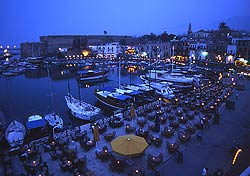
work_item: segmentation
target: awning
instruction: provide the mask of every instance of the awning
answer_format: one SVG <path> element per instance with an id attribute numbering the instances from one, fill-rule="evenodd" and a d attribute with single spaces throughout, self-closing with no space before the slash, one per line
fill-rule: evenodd
<path id="1" fill-rule="evenodd" d="M 27 125 L 28 130 L 36 128 L 44 127 L 46 125 L 46 121 L 44 119 L 41 119 L 33 121 L 29 122 L 26 122 L 26 127 Z"/>

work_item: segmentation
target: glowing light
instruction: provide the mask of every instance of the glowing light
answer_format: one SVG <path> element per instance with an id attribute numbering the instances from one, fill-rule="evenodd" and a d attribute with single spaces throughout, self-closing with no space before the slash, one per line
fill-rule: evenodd
<path id="1" fill-rule="evenodd" d="M 208 54 L 208 52 L 204 52 L 203 50 L 202 54 L 205 58 Z"/>
<path id="2" fill-rule="evenodd" d="M 82 50 L 82 53 L 84 57 L 87 57 L 89 55 L 89 51 L 87 50 Z"/>
<path id="3" fill-rule="evenodd" d="M 232 164 L 234 165 L 238 156 L 241 151 L 242 153 L 242 149 L 238 149 L 233 159 Z"/>

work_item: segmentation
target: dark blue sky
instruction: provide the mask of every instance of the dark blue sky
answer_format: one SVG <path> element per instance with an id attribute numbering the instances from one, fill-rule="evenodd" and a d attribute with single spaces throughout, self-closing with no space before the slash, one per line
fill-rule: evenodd
<path id="1" fill-rule="evenodd" d="M 158 34 L 166 31 L 170 33 L 181 34 L 185 33 L 190 21 L 194 31 L 202 28 L 209 29 L 215 28 L 220 21 L 224 21 L 234 16 L 250 16 L 250 0 L 232 0 L 234 1 L 223 0 L 134 0 L 59 0 L 1 0 L 1 12 L 0 45 L 13 44 L 18 44 L 27 41 L 39 41 L 39 35 L 69 34 L 103 34 L 104 29 L 111 35 L 115 34 L 120 35 L 129 35 L 138 36 L 152 32 Z"/>

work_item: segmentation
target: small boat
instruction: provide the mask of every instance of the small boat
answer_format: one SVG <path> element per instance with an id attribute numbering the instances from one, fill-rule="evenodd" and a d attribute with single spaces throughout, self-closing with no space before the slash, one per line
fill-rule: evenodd
<path id="1" fill-rule="evenodd" d="M 63 122 L 62 118 L 58 115 L 54 113 L 51 113 L 44 116 L 45 121 L 46 120 L 50 126 L 55 127 L 61 129 L 63 129 Z"/>
<path id="2" fill-rule="evenodd" d="M 9 144 L 11 148 L 15 148 L 18 147 L 23 144 L 24 138 L 26 133 L 26 129 L 25 129 L 24 125 L 19 122 L 15 120 L 11 122 L 7 128 L 5 132 L 5 136 L 7 141 Z"/>
<path id="3" fill-rule="evenodd" d="M 77 73 L 77 77 L 78 81 L 85 82 L 95 82 L 95 81 L 107 79 L 109 72 L 108 70 L 104 70 L 96 69 L 94 70 L 86 70 L 78 71 Z"/>
<path id="4" fill-rule="evenodd" d="M 45 115 L 44 119 L 48 122 L 48 124 L 54 128 L 64 129 L 63 128 L 63 120 L 60 116 L 55 113 L 55 106 L 54 99 L 54 95 L 50 79 L 50 74 L 49 69 L 47 66 L 48 78 L 49 86 L 51 98 L 51 101 L 53 109 L 53 113 L 48 113 L 50 114 Z"/>
<path id="5" fill-rule="evenodd" d="M 0 141 L 1 141 L 4 135 L 5 126 L 6 124 L 6 120 L 4 114 L 3 115 L 2 111 L 0 111 Z"/>
<path id="6" fill-rule="evenodd" d="M 27 57 L 26 61 L 33 64 L 42 64 L 43 60 L 43 57 Z"/>
<path id="7" fill-rule="evenodd" d="M 96 115 L 100 113 L 100 109 L 92 105 L 80 100 L 75 98 L 69 93 L 68 94 L 65 98 L 67 105 L 71 112 L 71 114 L 77 118 L 84 120 L 88 120 L 87 121 L 91 120 L 91 117 Z"/>

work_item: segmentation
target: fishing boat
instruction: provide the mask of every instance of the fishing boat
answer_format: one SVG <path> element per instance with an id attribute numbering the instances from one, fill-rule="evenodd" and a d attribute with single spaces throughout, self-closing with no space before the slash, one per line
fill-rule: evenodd
<path id="1" fill-rule="evenodd" d="M 65 98 L 67 105 L 70 110 L 71 114 L 77 118 L 84 120 L 90 121 L 92 116 L 94 116 L 100 113 L 100 109 L 92 105 L 80 100 L 75 98 L 69 93 L 68 94 Z"/>
<path id="2" fill-rule="evenodd" d="M 48 123 L 48 124 L 54 128 L 64 129 L 63 128 L 63 120 L 60 116 L 55 113 L 55 107 L 54 98 L 54 94 L 52 88 L 50 79 L 50 75 L 49 68 L 47 68 L 48 76 L 49 87 L 50 91 L 51 101 L 53 112 L 48 114 L 44 116 L 44 118 Z"/>
<path id="3" fill-rule="evenodd" d="M 118 92 L 116 92 L 114 88 L 111 88 L 107 87 L 102 90 L 96 89 L 94 94 L 98 101 L 107 106 L 114 109 L 118 109 L 122 110 L 128 107 L 133 98 L 134 97 L 132 97 L 128 95 L 122 94 Z"/>
<path id="4" fill-rule="evenodd" d="M 83 82 L 93 82 L 107 79 L 109 72 L 108 70 L 94 69 L 96 70 L 82 70 L 77 72 L 77 77 L 78 81 Z"/>
<path id="5" fill-rule="evenodd" d="M 7 141 L 9 144 L 11 148 L 16 148 L 22 145 L 25 137 L 26 131 L 26 130 L 24 126 L 24 125 L 19 122 L 15 120 L 11 122 L 7 128 L 5 132 L 5 136 Z"/>
<path id="6" fill-rule="evenodd" d="M 1 141 L 4 135 L 4 133 L 6 122 L 5 117 L 2 111 L 0 111 L 0 141 Z"/>

